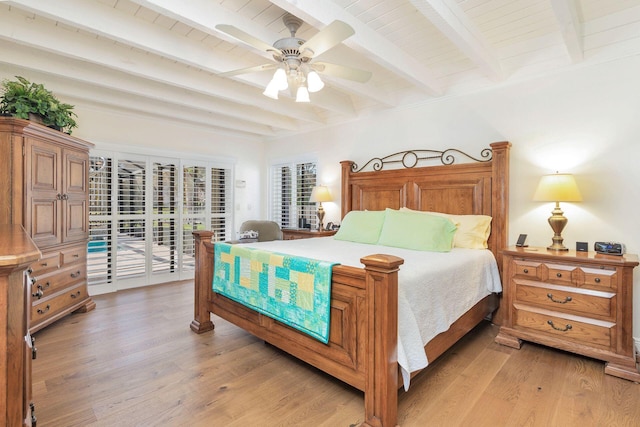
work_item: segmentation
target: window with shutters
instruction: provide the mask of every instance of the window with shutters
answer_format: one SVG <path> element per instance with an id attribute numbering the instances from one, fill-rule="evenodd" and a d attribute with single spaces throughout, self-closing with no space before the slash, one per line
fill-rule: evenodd
<path id="1" fill-rule="evenodd" d="M 88 245 L 88 281 L 94 293 L 107 292 L 123 288 L 189 278 L 194 274 L 194 242 L 191 231 L 209 229 L 215 232 L 217 240 L 225 240 L 232 232 L 232 169 L 230 165 L 218 165 L 211 162 L 205 162 L 111 153 L 100 155 L 92 153 L 90 175 L 90 241 Z"/>
<path id="2" fill-rule="evenodd" d="M 272 165 L 271 171 L 271 202 L 271 219 L 276 222 L 283 228 L 296 228 L 305 225 L 313 229 L 317 227 L 316 204 L 309 202 L 311 192 L 316 183 L 316 161 L 311 161 Z"/>

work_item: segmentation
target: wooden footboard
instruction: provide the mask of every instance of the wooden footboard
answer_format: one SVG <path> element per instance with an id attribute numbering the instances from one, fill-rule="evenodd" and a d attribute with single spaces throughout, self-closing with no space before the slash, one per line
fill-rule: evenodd
<path id="1" fill-rule="evenodd" d="M 345 382 L 363 391 L 365 395 L 365 425 L 376 426 L 395 426 L 397 422 L 398 367 L 397 363 L 398 269 L 403 262 L 401 258 L 389 255 L 373 255 L 362 258 L 364 269 L 345 266 L 334 266 L 332 274 L 331 320 L 329 344 L 324 344 L 300 332 L 212 291 L 213 256 L 212 231 L 194 231 L 196 249 L 195 310 L 191 329 L 199 334 L 214 329 L 210 313 L 215 314 L 273 345 Z"/>

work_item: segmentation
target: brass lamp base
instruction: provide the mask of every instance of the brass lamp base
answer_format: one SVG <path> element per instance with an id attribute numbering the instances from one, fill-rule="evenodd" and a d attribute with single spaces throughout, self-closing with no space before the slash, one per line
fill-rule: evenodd
<path id="1" fill-rule="evenodd" d="M 552 212 L 552 216 L 548 220 L 549 223 L 554 232 L 553 241 L 552 245 L 547 247 L 547 249 L 557 251 L 568 251 L 568 248 L 563 245 L 563 239 L 561 235 L 562 230 L 564 229 L 568 221 L 568 219 L 563 215 L 563 211 L 560 209 L 559 202 L 556 202 L 556 206 Z"/>
<path id="2" fill-rule="evenodd" d="M 317 218 L 318 216 L 319 222 L 318 231 L 324 231 L 323 222 L 323 221 L 325 214 L 324 210 L 322 206 L 322 204 L 320 201 L 317 213 Z"/>

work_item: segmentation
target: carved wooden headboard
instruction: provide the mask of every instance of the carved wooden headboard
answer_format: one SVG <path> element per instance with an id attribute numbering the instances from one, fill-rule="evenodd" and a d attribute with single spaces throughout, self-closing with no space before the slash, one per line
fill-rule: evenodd
<path id="1" fill-rule="evenodd" d="M 491 149 L 484 149 L 478 159 L 458 150 L 452 149 L 443 151 L 427 150 L 414 150 L 397 153 L 381 158 L 374 158 L 360 168 L 352 161 L 341 161 L 342 169 L 341 207 L 343 218 L 350 210 L 383 210 L 387 208 L 397 209 L 404 207 L 417 210 L 442 212 L 454 214 L 484 214 L 492 217 L 492 229 L 488 244 L 501 267 L 500 250 L 507 246 L 508 232 L 509 172 L 509 153 L 511 145 L 509 142 L 490 143 Z M 418 163 L 426 161 L 439 162 L 438 165 L 418 167 Z M 388 164 L 399 164 L 404 167 L 398 169 L 383 169 Z M 472 161 L 468 163 L 455 163 L 459 155 Z"/>

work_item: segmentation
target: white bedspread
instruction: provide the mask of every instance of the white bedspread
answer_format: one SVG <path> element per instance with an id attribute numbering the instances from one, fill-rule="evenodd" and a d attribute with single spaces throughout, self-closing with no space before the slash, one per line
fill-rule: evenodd
<path id="1" fill-rule="evenodd" d="M 341 264 L 363 268 L 359 258 L 376 253 L 395 255 L 406 260 L 399 270 L 398 321 L 398 362 L 401 368 L 405 389 L 409 387 L 410 373 L 426 367 L 428 363 L 424 349 L 425 344 L 440 333 L 446 331 L 453 322 L 483 298 L 493 292 L 501 292 L 501 284 L 496 261 L 491 251 L 472 249 L 454 249 L 448 253 L 427 252 L 335 240 L 331 237 L 321 238 L 249 243 L 248 246 L 300 256 L 336 262 Z"/>

